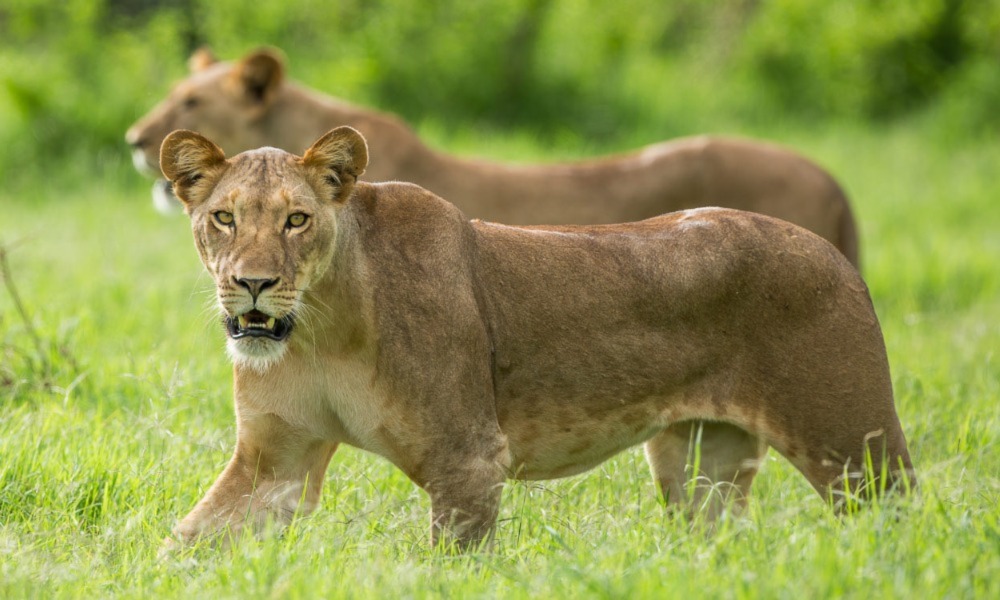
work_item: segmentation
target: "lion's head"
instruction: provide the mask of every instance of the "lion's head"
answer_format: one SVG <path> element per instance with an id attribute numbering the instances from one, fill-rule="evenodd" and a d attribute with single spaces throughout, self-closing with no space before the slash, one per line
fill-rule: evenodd
<path id="1" fill-rule="evenodd" d="M 367 147 L 362 135 L 348 127 L 336 128 L 319 139 L 301 158 L 273 148 L 249 151 L 227 160 L 223 150 L 198 133 L 185 130 L 172 132 L 162 143 L 160 166 L 191 220 L 195 243 L 205 266 L 214 279 L 226 329 L 230 354 L 235 363 L 262 371 L 283 357 L 291 337 L 295 335 L 296 316 L 303 303 L 303 295 L 323 276 L 331 262 L 337 236 L 336 211 L 343 205 L 368 162 Z"/>
<path id="2" fill-rule="evenodd" d="M 160 173 L 159 152 L 162 141 L 170 132 L 181 129 L 196 131 L 218 142 L 226 153 L 232 155 L 245 150 L 268 145 L 268 134 L 260 124 L 270 109 L 284 80 L 284 64 L 276 50 L 260 49 L 235 62 L 220 62 L 207 50 L 199 50 L 189 59 L 190 76 L 175 85 L 167 97 L 126 131 L 126 141 L 132 148 L 134 165 L 141 172 L 158 177 Z M 170 211 L 169 185 L 160 184 L 154 188 L 154 199 L 160 210 Z"/>

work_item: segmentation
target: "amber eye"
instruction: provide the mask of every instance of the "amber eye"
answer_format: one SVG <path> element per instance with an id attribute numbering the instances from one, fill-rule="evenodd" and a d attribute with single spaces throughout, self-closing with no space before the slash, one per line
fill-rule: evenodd
<path id="1" fill-rule="evenodd" d="M 198 98 L 192 96 L 184 99 L 183 102 L 183 107 L 190 110 L 196 107 L 200 102 Z"/>
<path id="2" fill-rule="evenodd" d="M 212 214 L 216 221 L 220 224 L 224 226 L 232 226 L 234 222 L 234 217 L 232 213 L 224 211 L 218 211 Z"/>
<path id="3" fill-rule="evenodd" d="M 308 216 L 302 213 L 294 213 L 289 216 L 287 222 L 287 228 L 296 228 L 301 227 L 307 222 Z"/>

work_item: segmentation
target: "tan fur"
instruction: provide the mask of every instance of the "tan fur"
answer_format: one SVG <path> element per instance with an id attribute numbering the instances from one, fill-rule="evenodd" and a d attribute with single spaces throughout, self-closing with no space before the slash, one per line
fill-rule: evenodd
<path id="1" fill-rule="evenodd" d="M 229 155 L 266 145 L 297 152 L 334 126 L 349 125 L 362 132 L 372 149 L 373 159 L 367 174 L 370 181 L 412 181 L 453 202 L 470 217 L 509 224 L 592 224 L 636 221 L 672 211 L 703 206 L 720 206 L 767 214 L 802 226 L 833 242 L 856 267 L 859 263 L 857 231 L 848 201 L 835 180 L 821 168 L 797 154 L 776 145 L 722 137 L 694 137 L 653 145 L 632 153 L 566 164 L 516 165 L 458 158 L 427 148 L 398 118 L 335 100 L 286 80 L 283 62 L 276 52 L 262 49 L 234 62 L 219 62 L 202 52 L 191 58 L 192 74 L 175 86 L 167 98 L 129 129 L 125 139 L 135 148 L 136 166 L 156 172 L 162 139 L 174 129 L 191 129 L 215 140 Z"/>
<path id="2" fill-rule="evenodd" d="M 742 505 L 767 446 L 790 460 L 824 497 L 858 487 L 866 447 L 887 461 L 890 485 L 912 466 L 895 410 L 884 343 L 864 282 L 835 247 L 800 227 L 757 214 L 723 209 L 696 209 L 622 225 L 517 227 L 467 220 L 456 208 L 416 185 L 354 182 L 365 169 L 365 141 L 346 126 L 331 132 L 306 151 L 304 159 L 270 148 L 245 153 L 218 164 L 222 151 L 194 132 L 173 132 L 162 145 L 163 172 L 177 181 L 198 181 L 198 186 L 178 186 L 202 260 L 218 285 L 220 306 L 230 318 L 255 309 L 279 318 L 294 312 L 296 324 L 287 340 L 254 345 L 232 340 L 238 439 L 233 459 L 202 501 L 175 529 L 177 539 L 187 540 L 272 519 L 282 523 L 317 506 L 324 472 L 337 444 L 350 444 L 387 457 L 431 496 L 434 540 L 449 531 L 463 546 L 481 540 L 494 524 L 505 478 L 544 479 L 579 473 L 631 446 L 645 442 L 651 468 L 669 504 L 683 509 L 705 503 L 713 516 L 729 501 Z M 256 297 L 235 283 L 246 278 L 274 282 Z M 700 441 L 699 473 L 690 471 L 692 441 Z M 309 214 L 308 227 L 289 228 L 288 215 Z M 235 216 L 232 227 L 217 224 L 218 210 Z M 687 487 L 695 475 L 704 485 Z"/>

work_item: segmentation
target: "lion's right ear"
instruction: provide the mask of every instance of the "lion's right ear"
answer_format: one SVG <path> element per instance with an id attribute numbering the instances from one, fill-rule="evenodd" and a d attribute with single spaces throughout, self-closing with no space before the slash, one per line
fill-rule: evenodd
<path id="1" fill-rule="evenodd" d="M 188 66 L 191 73 L 196 73 L 201 71 L 218 62 L 217 58 L 207 46 L 203 46 L 194 52 L 188 60 Z"/>
<path id="2" fill-rule="evenodd" d="M 336 201 L 341 202 L 347 199 L 357 180 L 364 172 L 368 162 L 367 144 L 363 136 L 356 130 L 346 125 L 331 130 L 314 143 L 303 155 L 302 162 L 306 167 L 311 167 L 318 176 L 318 185 L 328 186 L 330 196 Z"/>
<path id="3" fill-rule="evenodd" d="M 177 130 L 168 135 L 162 143 L 160 153 L 160 166 L 164 176 L 172 182 L 174 193 L 184 204 L 186 209 L 206 199 L 227 164 L 223 151 L 216 145 L 198 133 L 187 130 Z"/>
<path id="4" fill-rule="evenodd" d="M 279 51 L 271 48 L 261 48 L 247 55 L 236 64 L 233 73 L 243 93 L 251 102 L 264 106 L 269 105 L 274 98 L 284 79 L 284 63 Z"/>

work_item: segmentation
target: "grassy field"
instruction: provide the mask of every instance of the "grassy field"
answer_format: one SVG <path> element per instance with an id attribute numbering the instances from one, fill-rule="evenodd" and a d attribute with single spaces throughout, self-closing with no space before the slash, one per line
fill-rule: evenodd
<path id="1" fill-rule="evenodd" d="M 213 306 L 212 286 L 197 258 L 185 218 L 162 218 L 150 208 L 147 183 L 131 172 L 124 157 L 108 157 L 99 173 L 78 172 L 73 165 L 51 165 L 54 176 L 0 191 L 0 242 L 32 328 L 27 328 L 8 289 L 0 294 L 0 597 L 516 597 L 851 597 L 1000 598 L 1000 186 L 995 182 L 1000 146 L 994 142 L 940 147 L 916 125 L 877 132 L 853 127 L 783 131 L 780 138 L 819 160 L 845 182 L 862 226 L 864 268 L 887 339 L 898 406 L 922 484 L 920 496 L 843 519 L 835 518 L 789 463 L 772 453 L 757 481 L 748 514 L 724 521 L 713 535 L 665 518 L 639 450 L 624 453 L 588 474 L 552 482 L 509 485 L 493 551 L 461 557 L 440 556 L 428 548 L 428 500 L 386 461 L 349 448 L 339 451 L 330 468 L 321 509 L 280 536 L 244 541 L 228 553 L 201 548 L 161 561 L 157 548 L 174 521 L 195 503 L 228 459 L 234 439 L 230 372 Z M 491 140 L 440 136 L 437 145 L 503 156 L 564 155 L 566 148 L 540 148 L 514 137 Z"/>

